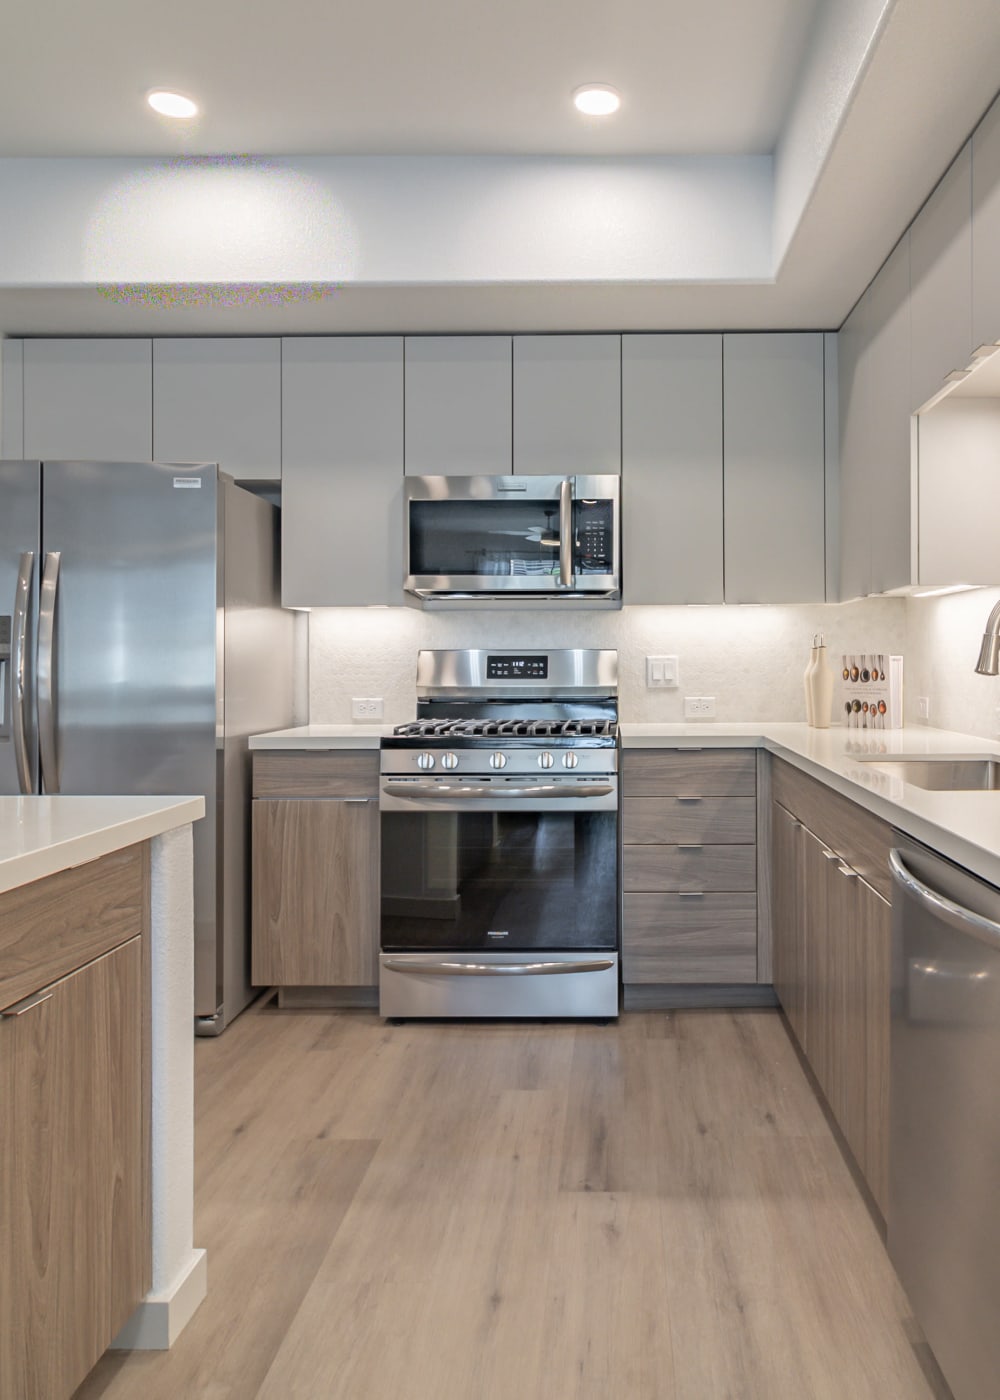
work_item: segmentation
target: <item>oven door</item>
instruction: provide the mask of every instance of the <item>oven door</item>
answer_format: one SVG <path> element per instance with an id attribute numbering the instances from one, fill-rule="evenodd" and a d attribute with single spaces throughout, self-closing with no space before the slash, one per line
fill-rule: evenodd
<path id="1" fill-rule="evenodd" d="M 413 477 L 406 480 L 404 589 L 425 602 L 489 597 L 508 602 L 520 597 L 559 597 L 614 601 L 620 597 L 619 477 L 610 476 L 547 477 L 513 476 L 505 477 Z"/>

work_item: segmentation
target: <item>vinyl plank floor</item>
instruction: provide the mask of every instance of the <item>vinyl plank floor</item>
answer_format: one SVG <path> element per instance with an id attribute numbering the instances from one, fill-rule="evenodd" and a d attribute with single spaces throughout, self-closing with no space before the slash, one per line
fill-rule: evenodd
<path id="1" fill-rule="evenodd" d="M 258 1005 L 219 1038 L 196 1044 L 196 1242 L 209 1250 L 209 1296 L 170 1353 L 107 1354 L 77 1394 L 77 1400 L 600 1400 L 936 1400 L 942 1396 L 880 1239 L 777 1014 L 771 1011 L 631 1013 L 607 1028 L 586 1024 L 411 1023 L 391 1028 L 369 1013 L 288 1012 Z"/>

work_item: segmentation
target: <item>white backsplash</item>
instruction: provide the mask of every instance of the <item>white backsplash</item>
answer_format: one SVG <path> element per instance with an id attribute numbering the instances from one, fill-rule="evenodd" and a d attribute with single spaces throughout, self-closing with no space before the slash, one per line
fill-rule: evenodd
<path id="1" fill-rule="evenodd" d="M 976 676 L 974 669 L 989 612 L 1000 597 L 1000 589 L 979 589 L 965 593 L 931 598 L 906 599 L 906 660 L 904 674 L 904 706 L 906 723 L 918 723 L 918 698 L 925 695 L 930 703 L 929 724 L 990 739 L 1000 738 L 1000 678 Z"/>
<path id="2" fill-rule="evenodd" d="M 717 720 L 805 720 L 803 677 L 814 633 L 823 632 L 832 662 L 842 652 L 903 652 L 907 609 L 902 599 L 881 597 L 839 605 L 668 607 L 626 607 L 616 612 L 471 611 L 426 613 L 410 608 L 316 609 L 310 615 L 310 720 L 320 725 L 350 722 L 351 697 L 384 697 L 386 723 L 399 723 L 414 717 L 416 652 L 421 648 L 505 647 L 605 647 L 619 650 L 622 717 L 633 722 L 682 721 L 684 695 L 715 696 Z M 676 690 L 650 690 L 645 687 L 645 655 L 678 654 L 680 683 Z M 970 680 L 974 654 L 964 673 Z"/>

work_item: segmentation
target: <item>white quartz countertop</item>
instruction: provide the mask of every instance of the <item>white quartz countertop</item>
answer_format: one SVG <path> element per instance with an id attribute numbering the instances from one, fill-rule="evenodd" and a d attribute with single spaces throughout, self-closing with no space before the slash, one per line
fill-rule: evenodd
<path id="1" fill-rule="evenodd" d="M 378 749 L 381 737 L 392 735 L 394 725 L 358 724 L 339 725 L 306 725 L 258 734 L 250 737 L 248 746 L 253 750 L 311 749 L 320 750 L 343 749 Z"/>
<path id="2" fill-rule="evenodd" d="M 872 813 L 995 884 L 1000 885 L 1000 791 L 931 791 L 905 781 L 900 772 L 878 767 L 879 761 L 940 755 L 969 758 L 1000 757 L 1000 743 L 958 733 L 922 727 L 867 733 L 841 727 L 819 730 L 802 723 L 711 723 L 621 724 L 621 745 L 626 749 L 647 747 L 696 749 L 714 747 L 762 747 L 868 809 Z"/>
<path id="3" fill-rule="evenodd" d="M 84 863 L 190 823 L 204 816 L 206 806 L 202 797 L 164 797 L 142 796 L 104 797 L 64 796 L 32 796 L 24 797 L 0 797 L 0 893 Z"/>

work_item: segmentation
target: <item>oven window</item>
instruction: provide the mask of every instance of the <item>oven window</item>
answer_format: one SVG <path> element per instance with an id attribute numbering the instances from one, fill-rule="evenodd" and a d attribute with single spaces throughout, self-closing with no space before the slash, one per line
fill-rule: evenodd
<path id="1" fill-rule="evenodd" d="M 547 577 L 559 572 L 559 500 L 540 500 L 412 501 L 409 506 L 410 574 L 416 576 L 470 576 Z"/>
<path id="2" fill-rule="evenodd" d="M 617 817 L 615 813 L 447 812 L 421 813 L 382 813 L 382 891 L 381 914 L 382 947 L 386 951 L 535 951 L 614 950 L 617 946 Z"/>

